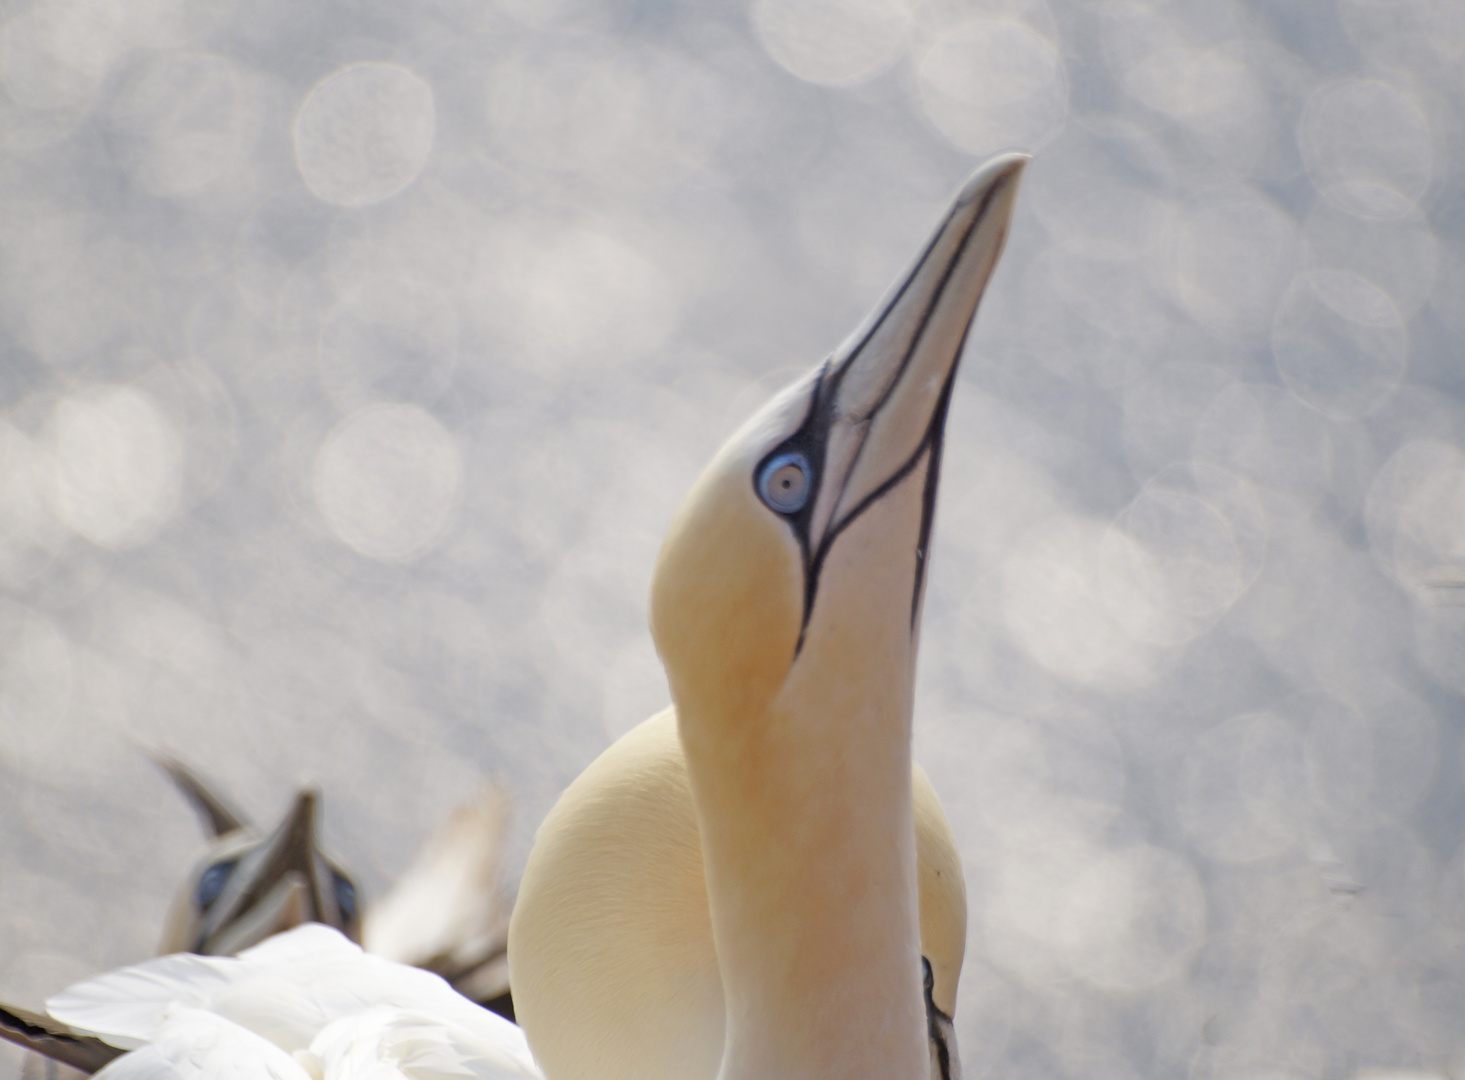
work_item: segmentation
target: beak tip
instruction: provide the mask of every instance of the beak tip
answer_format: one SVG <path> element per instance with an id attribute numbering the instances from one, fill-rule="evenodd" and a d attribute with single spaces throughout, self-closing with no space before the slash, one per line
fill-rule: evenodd
<path id="1" fill-rule="evenodd" d="M 991 158 L 977 169 L 964 184 L 956 201 L 959 206 L 986 200 L 1000 188 L 1007 187 L 1015 189 L 1031 157 L 1030 153 L 1010 152 Z"/>

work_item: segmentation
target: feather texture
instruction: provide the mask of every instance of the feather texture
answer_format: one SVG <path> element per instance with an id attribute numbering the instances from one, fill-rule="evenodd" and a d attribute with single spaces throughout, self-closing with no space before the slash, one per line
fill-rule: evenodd
<path id="1" fill-rule="evenodd" d="M 157 1040 L 118 1059 L 97 1074 L 98 1080 L 201 1080 L 206 1077 L 216 1080 L 312 1080 L 311 1074 L 289 1054 L 251 1032 L 207 1010 L 177 1004 L 166 1009 L 158 1024 Z"/>
<path id="2" fill-rule="evenodd" d="M 72 987 L 47 1001 L 53 1018 L 119 1047 L 137 1048 L 97 1074 L 107 1080 L 152 1077 L 180 1080 L 542 1080 L 519 1027 L 461 997 L 437 975 L 367 954 L 334 929 L 308 923 L 232 958 L 173 955 L 111 972 Z"/>

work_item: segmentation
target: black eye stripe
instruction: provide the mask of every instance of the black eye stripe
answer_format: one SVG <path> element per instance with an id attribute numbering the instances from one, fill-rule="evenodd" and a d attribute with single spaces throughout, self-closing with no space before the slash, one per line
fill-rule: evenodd
<path id="1" fill-rule="evenodd" d="M 800 544 L 804 571 L 805 593 L 800 635 L 795 654 L 801 649 L 813 602 L 817 580 L 810 540 L 810 525 L 820 489 L 833 395 L 830 383 L 832 361 L 826 360 L 814 380 L 805 417 L 795 432 L 768 452 L 755 468 L 752 476 L 755 494 L 764 499 L 759 483 L 771 463 L 781 457 L 796 454 L 802 457 L 807 469 L 806 497 L 798 511 L 781 514 Z"/>
<path id="2" fill-rule="evenodd" d="M 781 514 L 799 541 L 803 560 L 805 592 L 801 629 L 794 656 L 800 652 L 814 606 L 822 566 L 835 540 L 861 515 L 926 461 L 921 527 L 916 554 L 917 564 L 911 604 L 911 627 L 915 627 L 925 575 L 943 445 L 945 420 L 956 375 L 955 364 L 950 370 L 924 435 L 907 460 L 845 515 L 829 521 L 817 549 L 811 542 L 810 528 L 822 481 L 821 470 L 833 410 L 837 371 L 827 360 L 815 382 L 809 401 L 809 409 L 799 429 L 763 457 L 754 473 L 754 491 L 767 503 L 760 483 L 772 462 L 797 454 L 807 465 L 806 495 L 798 511 Z M 964 335 L 959 348 L 966 344 Z"/>

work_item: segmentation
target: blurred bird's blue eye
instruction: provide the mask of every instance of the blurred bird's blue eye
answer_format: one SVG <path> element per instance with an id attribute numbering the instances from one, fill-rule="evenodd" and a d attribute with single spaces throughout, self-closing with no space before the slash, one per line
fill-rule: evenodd
<path id="1" fill-rule="evenodd" d="M 200 877 L 196 891 L 196 900 L 200 908 L 207 908 L 218 899 L 237 865 L 237 861 L 231 860 L 214 864 L 207 868 Z"/>
<path id="2" fill-rule="evenodd" d="M 341 874 L 333 872 L 333 882 L 338 909 L 343 921 L 349 921 L 355 918 L 357 911 L 357 899 L 356 890 L 353 884 Z"/>
<path id="3" fill-rule="evenodd" d="M 808 499 L 810 488 L 810 472 L 807 460 L 802 453 L 788 452 L 770 459 L 763 467 L 758 480 L 758 492 L 769 507 L 779 513 L 790 514 L 796 513 L 804 507 Z"/>

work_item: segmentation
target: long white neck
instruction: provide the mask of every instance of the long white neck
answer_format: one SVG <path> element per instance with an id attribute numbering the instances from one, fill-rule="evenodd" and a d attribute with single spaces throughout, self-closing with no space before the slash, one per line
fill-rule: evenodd
<path id="1" fill-rule="evenodd" d="M 759 715 L 707 717 L 681 711 L 679 725 L 698 812 L 713 928 L 728 1014 L 721 1080 L 918 1080 L 929 1071 L 920 971 L 910 754 L 912 681 L 915 650 L 909 619 L 909 584 L 884 598 L 866 582 L 862 603 L 894 604 L 897 618 L 875 618 L 870 611 L 829 611 L 830 618 L 815 618 L 783 689 Z"/>

